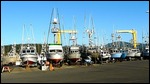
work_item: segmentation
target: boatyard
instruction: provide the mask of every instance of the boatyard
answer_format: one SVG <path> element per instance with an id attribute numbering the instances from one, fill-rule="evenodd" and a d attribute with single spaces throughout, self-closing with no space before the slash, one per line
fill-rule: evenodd
<path id="1" fill-rule="evenodd" d="M 43 71 L 39 69 L 35 68 L 31 68 L 30 70 L 16 68 L 9 73 L 10 72 L 5 72 L 1 74 L 1 83 L 149 83 L 149 60 L 145 60 L 141 61 L 140 60 L 136 61 L 127 61 L 114 63 L 102 64 L 95 64 L 92 66 L 64 66 L 60 68 L 55 68 L 55 70 L 53 71 Z"/>

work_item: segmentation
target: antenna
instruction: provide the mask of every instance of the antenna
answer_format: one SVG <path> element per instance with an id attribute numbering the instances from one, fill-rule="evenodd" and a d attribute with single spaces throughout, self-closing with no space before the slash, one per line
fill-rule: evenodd
<path id="1" fill-rule="evenodd" d="M 22 44 L 23 46 L 24 38 L 24 32 L 25 24 L 23 25 L 23 29 L 22 40 Z"/>

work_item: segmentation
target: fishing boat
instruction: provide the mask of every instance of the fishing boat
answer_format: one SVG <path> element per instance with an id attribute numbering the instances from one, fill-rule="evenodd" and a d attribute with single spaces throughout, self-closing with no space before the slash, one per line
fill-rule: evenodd
<path id="1" fill-rule="evenodd" d="M 48 51 L 46 55 L 47 60 L 54 64 L 60 64 L 61 67 L 63 65 L 61 65 L 64 59 L 64 55 L 62 45 L 60 44 L 49 44 L 48 48 L 49 46 Z"/>
<path id="2" fill-rule="evenodd" d="M 87 56 L 90 56 L 92 61 L 93 61 L 93 63 L 97 63 L 99 60 L 98 59 L 99 59 L 99 52 L 98 52 L 98 49 L 95 42 L 94 42 L 94 39 L 96 39 L 96 37 L 95 37 L 94 22 L 92 17 L 90 18 L 92 25 L 91 27 L 90 26 L 86 30 L 85 32 L 88 34 L 88 46 L 86 47 L 86 54 L 87 54 Z M 85 58 L 87 58 L 86 56 Z M 91 29 L 90 29 L 91 28 Z"/>
<path id="3" fill-rule="evenodd" d="M 38 54 L 37 53 L 35 44 L 28 44 L 26 45 L 22 45 L 21 47 L 20 54 L 20 58 L 22 61 L 21 65 L 22 64 L 21 66 L 27 66 L 25 65 L 34 66 L 36 67 L 37 65 L 38 59 L 37 61 L 38 57 Z"/>
<path id="4" fill-rule="evenodd" d="M 50 25 L 48 33 L 49 32 L 50 32 L 51 29 L 51 33 L 55 36 L 54 37 L 53 43 L 50 43 L 50 45 L 47 41 L 47 47 L 48 45 L 46 53 L 47 62 L 48 60 L 51 64 L 52 62 L 52 65 L 60 67 L 63 65 L 64 57 L 64 53 L 63 48 L 61 42 L 61 36 L 60 21 L 59 20 L 58 9 L 56 13 L 55 9 L 53 9 L 52 12 L 51 18 L 52 18 L 50 22 Z M 48 42 L 48 37 L 47 40 Z M 49 37 L 49 33 L 48 34 Z M 54 15 L 55 14 L 57 15 Z"/>
<path id="5" fill-rule="evenodd" d="M 100 63 L 106 62 L 104 63 L 106 63 L 110 62 L 111 58 L 111 57 L 108 47 L 106 46 L 104 40 L 105 42 L 104 38 L 105 40 L 104 36 L 102 39 L 102 43 L 100 47 L 98 47 L 99 55 L 100 53 L 99 57 L 101 61 Z"/>
<path id="6" fill-rule="evenodd" d="M 113 59 L 117 59 L 121 58 L 122 53 L 120 52 L 121 51 L 116 48 L 111 48 L 113 49 L 110 49 L 111 58 Z"/>
<path id="7" fill-rule="evenodd" d="M 121 41 L 121 36 L 120 35 L 118 36 L 119 44 L 118 42 L 120 52 L 122 53 L 121 58 L 121 60 L 125 60 L 127 55 L 128 49 L 125 45 L 123 41 Z M 122 42 L 122 47 L 121 45 Z"/>
<path id="8" fill-rule="evenodd" d="M 146 58 L 147 59 L 148 58 L 149 60 L 149 45 L 146 45 L 142 53 L 142 57 L 145 59 Z"/>
<path id="9" fill-rule="evenodd" d="M 105 49 L 101 49 L 100 52 L 100 58 L 103 63 L 104 60 L 107 64 L 110 60 L 111 56 L 109 52 L 109 50 Z"/>
<path id="10" fill-rule="evenodd" d="M 131 48 L 128 49 L 127 57 L 129 57 L 134 58 L 135 56 L 136 50 Z"/>
<path id="11" fill-rule="evenodd" d="M 108 49 L 110 50 L 111 58 L 113 62 L 116 61 L 121 58 L 122 53 L 121 53 L 119 48 L 118 47 L 117 41 L 115 44 L 114 39 L 114 33 L 112 33 L 111 37 L 112 35 L 112 41 L 113 45 L 112 43 L 112 48 Z"/>
<path id="12" fill-rule="evenodd" d="M 129 60 L 134 59 L 138 57 L 138 58 L 141 57 L 141 53 L 139 49 L 135 48 L 130 48 L 128 49 L 127 58 Z"/>
<path id="13" fill-rule="evenodd" d="M 145 59 L 149 59 L 149 36 L 147 34 L 147 37 L 145 39 L 145 46 L 142 52 L 142 57 Z"/>
<path id="14" fill-rule="evenodd" d="M 81 56 L 80 58 L 81 55 L 79 46 L 77 45 L 76 38 L 77 37 L 73 36 L 69 39 L 73 41 L 73 43 L 70 47 L 69 50 L 68 61 L 69 59 L 69 64 L 73 63 L 77 63 L 79 61 L 80 61 Z"/>
<path id="15" fill-rule="evenodd" d="M 3 64 L 14 64 L 15 66 L 15 62 L 18 60 L 20 60 L 19 54 L 16 52 L 16 44 L 14 44 L 11 46 L 11 50 L 8 52 L 6 56 L 2 56 Z"/>
<path id="16" fill-rule="evenodd" d="M 125 59 L 127 55 L 127 52 L 129 52 L 125 49 L 120 49 L 121 54 L 122 52 L 121 59 Z"/>
<path id="17" fill-rule="evenodd" d="M 141 58 L 141 54 L 140 49 L 136 49 L 135 58 L 140 59 Z"/>
<path id="18" fill-rule="evenodd" d="M 20 58 L 22 62 L 21 61 L 21 66 L 32 66 L 36 67 L 38 62 L 37 58 L 38 60 L 38 55 L 35 43 L 31 43 L 34 41 L 33 30 L 30 26 L 31 30 L 30 32 L 32 32 L 32 37 L 32 39 L 30 34 L 28 34 L 28 37 L 26 38 L 25 39 L 27 39 L 27 41 L 24 45 L 24 43 L 21 44 L 20 53 Z M 24 42 L 24 38 L 23 35 L 24 37 L 25 24 L 23 27 L 23 32 L 22 39 L 23 41 L 21 42 Z M 31 24 L 30 25 L 31 27 Z"/>

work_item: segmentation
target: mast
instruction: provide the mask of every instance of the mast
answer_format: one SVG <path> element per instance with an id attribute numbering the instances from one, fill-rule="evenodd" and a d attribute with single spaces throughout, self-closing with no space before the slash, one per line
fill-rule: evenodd
<path id="1" fill-rule="evenodd" d="M 34 46 L 36 46 L 35 43 L 34 32 L 33 31 L 32 24 L 30 24 L 30 26 L 32 34 L 32 40 L 34 44 Z"/>
<path id="2" fill-rule="evenodd" d="M 84 17 L 84 29 L 87 30 L 86 27 L 86 14 Z M 82 41 L 82 45 L 84 45 L 83 40 L 84 42 L 85 36 L 85 30 L 83 33 Z"/>
<path id="3" fill-rule="evenodd" d="M 114 34 L 113 33 L 111 34 L 112 40 L 112 47 L 114 47 Z"/>
<path id="4" fill-rule="evenodd" d="M 47 39 L 47 43 L 48 45 L 48 40 L 50 32 L 52 19 L 53 17 L 52 18 L 54 9 L 53 7 L 52 11 L 50 21 L 48 32 Z"/>
<path id="5" fill-rule="evenodd" d="M 64 30 L 64 21 L 63 23 L 64 19 L 62 15 L 62 28 L 64 32 Z M 67 46 L 66 40 L 65 32 L 64 34 L 64 41 L 66 42 L 64 42 Z"/>
<path id="6" fill-rule="evenodd" d="M 24 39 L 24 31 L 25 25 L 24 23 L 23 28 L 22 39 L 22 45 L 23 47 Z"/>

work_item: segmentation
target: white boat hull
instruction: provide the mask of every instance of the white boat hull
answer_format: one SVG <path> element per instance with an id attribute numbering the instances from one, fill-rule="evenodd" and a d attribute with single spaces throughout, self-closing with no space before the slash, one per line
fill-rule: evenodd
<path id="1" fill-rule="evenodd" d="M 57 64 L 58 63 L 62 61 L 63 61 L 64 57 L 64 55 L 62 45 L 58 45 L 54 44 L 55 45 L 50 45 L 49 47 L 49 51 L 48 51 L 46 56 L 47 60 Z"/>
<path id="2" fill-rule="evenodd" d="M 47 59 L 56 63 L 57 63 L 63 60 L 64 59 L 64 55 L 62 54 L 52 54 L 50 53 L 47 57 Z"/>
<path id="3" fill-rule="evenodd" d="M 104 54 L 102 55 L 101 55 L 103 59 L 110 58 L 112 56 L 109 54 L 110 55 Z"/>
<path id="4" fill-rule="evenodd" d="M 135 53 L 135 57 L 141 57 L 141 53 Z"/>
<path id="5" fill-rule="evenodd" d="M 37 55 L 25 54 L 27 55 L 23 55 L 19 58 L 21 59 L 23 63 L 28 62 L 30 63 L 28 64 L 32 64 L 37 63 L 38 59 L 38 56 Z"/>
<path id="6" fill-rule="evenodd" d="M 71 53 L 70 55 L 69 53 L 68 59 L 75 62 L 80 59 L 81 54 L 79 53 Z"/>
<path id="7" fill-rule="evenodd" d="M 128 52 L 127 55 L 127 57 L 135 57 L 135 52 Z"/>

